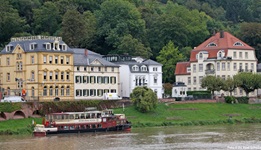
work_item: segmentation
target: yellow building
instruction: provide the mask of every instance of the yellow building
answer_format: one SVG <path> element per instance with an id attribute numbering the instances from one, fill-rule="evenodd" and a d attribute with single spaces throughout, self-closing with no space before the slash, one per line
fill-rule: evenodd
<path id="1" fill-rule="evenodd" d="M 45 101 L 62 100 L 60 101 L 70 100 L 74 100 L 74 76 L 73 72 L 74 68 L 73 63 L 73 50 L 70 48 L 63 42 L 61 37 L 43 36 L 30 36 L 24 37 L 12 38 L 10 43 L 1 51 L 0 68 L 0 81 L 1 89 L 5 96 L 10 95 L 20 95 L 24 96 L 28 100 Z"/>

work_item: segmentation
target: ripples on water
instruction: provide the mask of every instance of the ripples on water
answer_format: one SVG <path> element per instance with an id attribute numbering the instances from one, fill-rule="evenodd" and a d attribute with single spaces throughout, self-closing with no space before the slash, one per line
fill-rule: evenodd
<path id="1" fill-rule="evenodd" d="M 176 126 L 172 127 L 148 128 L 142 128 L 134 129 L 130 132 L 85 133 L 75 134 L 66 134 L 52 135 L 45 137 L 38 138 L 29 136 L 0 136 L 0 149 L 3 150 L 90 150 L 138 150 L 161 150 L 184 149 L 213 149 L 211 150 L 220 149 L 261 149 L 261 132 L 260 134 L 261 124 L 257 124 L 253 125 L 238 125 L 216 126 L 200 126 L 180 127 Z"/>

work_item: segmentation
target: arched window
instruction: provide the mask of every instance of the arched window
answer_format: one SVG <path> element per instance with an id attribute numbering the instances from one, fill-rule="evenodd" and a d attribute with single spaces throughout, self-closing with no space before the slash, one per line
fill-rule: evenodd
<path id="1" fill-rule="evenodd" d="M 66 89 L 66 95 L 69 96 L 70 94 L 70 86 L 67 86 Z"/>
<path id="2" fill-rule="evenodd" d="M 217 44 L 213 42 L 210 43 L 206 46 L 209 47 L 213 47 L 217 46 Z"/>
<path id="3" fill-rule="evenodd" d="M 202 59 L 203 58 L 203 54 L 201 53 L 199 53 L 199 59 Z"/>
<path id="4" fill-rule="evenodd" d="M 232 45 L 237 46 L 244 46 L 244 44 L 238 41 L 239 42 L 236 42 Z"/>
<path id="5" fill-rule="evenodd" d="M 50 86 L 49 91 L 49 96 L 53 96 L 53 86 Z"/>
<path id="6" fill-rule="evenodd" d="M 64 86 L 61 86 L 61 96 L 64 96 Z"/>
<path id="7" fill-rule="evenodd" d="M 144 65 L 142 66 L 141 67 L 141 71 L 147 71 L 147 67 Z"/>
<path id="8" fill-rule="evenodd" d="M 44 86 L 43 92 L 43 96 L 47 96 L 47 86 Z"/>
<path id="9" fill-rule="evenodd" d="M 55 86 L 55 96 L 58 96 L 58 90 L 59 90 L 58 86 Z"/>

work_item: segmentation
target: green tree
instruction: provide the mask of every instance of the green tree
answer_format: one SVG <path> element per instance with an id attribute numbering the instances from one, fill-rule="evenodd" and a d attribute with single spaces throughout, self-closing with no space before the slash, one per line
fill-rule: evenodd
<path id="1" fill-rule="evenodd" d="M 227 91 L 229 91 L 230 95 L 231 96 L 232 96 L 232 92 L 237 88 L 237 82 L 232 78 L 228 78 L 225 80 L 223 80 L 223 83 L 222 90 Z"/>
<path id="2" fill-rule="evenodd" d="M 34 14 L 34 24 L 33 22 L 34 30 L 35 30 L 34 33 L 38 35 L 39 34 L 45 33 L 49 33 L 49 35 L 54 35 L 56 32 L 60 27 L 61 19 L 62 19 L 59 13 L 59 11 L 58 9 L 53 2 L 45 2 L 44 5 L 37 9 L 35 9 L 33 10 Z"/>
<path id="3" fill-rule="evenodd" d="M 134 5 L 127 1 L 117 0 L 105 0 L 101 5 L 101 9 L 95 12 L 97 20 L 97 24 L 99 28 L 97 28 L 97 35 L 98 39 L 97 39 L 100 43 L 97 45 L 101 45 L 107 49 L 108 47 L 112 49 L 112 50 L 116 50 L 120 44 L 122 44 L 121 40 L 122 42 L 123 37 L 129 34 L 131 35 L 133 39 L 138 39 L 140 43 L 141 42 L 144 36 L 145 32 L 145 22 L 141 17 L 141 15 L 138 10 Z M 107 52 L 102 52 L 105 53 Z"/>
<path id="4" fill-rule="evenodd" d="M 203 76 L 201 83 L 201 87 L 203 88 L 207 88 L 208 91 L 211 91 L 212 95 L 213 96 L 214 96 L 214 92 L 216 91 L 220 91 L 221 90 L 223 86 L 223 82 L 221 78 L 220 77 L 210 76 L 212 75 L 208 75 L 204 77 Z"/>
<path id="5" fill-rule="evenodd" d="M 164 90 L 164 94 L 167 96 L 172 96 L 172 91 L 173 85 L 170 83 L 164 83 L 163 86 Z"/>
<path id="6" fill-rule="evenodd" d="M 180 53 L 179 52 L 177 47 L 175 47 L 172 41 L 168 41 L 170 42 L 165 46 L 162 49 L 159 53 L 159 56 L 157 57 L 157 61 L 162 64 L 163 64 L 162 71 L 163 69 L 163 82 L 166 83 L 173 83 L 175 80 L 174 72 L 175 70 L 176 63 L 184 60 L 184 56 Z"/>
<path id="7" fill-rule="evenodd" d="M 0 47 L 3 47 L 6 41 L 9 41 L 12 36 L 16 33 L 18 33 L 23 32 L 25 25 L 25 20 L 19 17 L 18 11 L 11 6 L 7 0 L 0 0 L 0 21 Z"/>
<path id="8" fill-rule="evenodd" d="M 242 88 L 245 92 L 247 97 L 248 95 L 249 97 L 249 93 L 254 91 L 259 88 L 260 88 L 261 75 L 257 74 L 254 74 L 250 72 L 241 72 L 243 73 L 239 73 L 235 75 L 234 76 L 234 80 L 238 83 L 238 87 Z"/>
<path id="9" fill-rule="evenodd" d="M 153 110 L 156 109 L 158 102 L 157 96 L 156 95 L 150 88 L 146 87 L 136 87 L 132 92 L 130 95 L 130 97 L 135 106 L 138 111 L 145 113 Z"/>

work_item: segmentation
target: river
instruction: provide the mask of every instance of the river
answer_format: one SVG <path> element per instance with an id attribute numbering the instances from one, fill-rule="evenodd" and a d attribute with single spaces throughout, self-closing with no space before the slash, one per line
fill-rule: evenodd
<path id="1" fill-rule="evenodd" d="M 0 136 L 0 149 L 3 150 L 90 150 L 155 150 L 190 149 L 196 149 L 200 150 L 205 149 L 217 150 L 224 149 L 261 149 L 261 124 L 246 124 L 242 125 L 229 125 L 207 126 L 192 126 L 182 127 L 178 126 L 170 127 L 161 127 L 139 128 L 133 128 L 131 132 L 113 132 L 91 133 L 69 134 L 49 135 L 46 137 L 18 136 Z"/>

